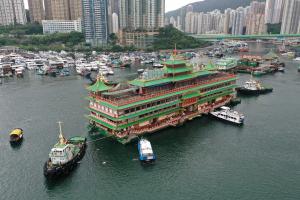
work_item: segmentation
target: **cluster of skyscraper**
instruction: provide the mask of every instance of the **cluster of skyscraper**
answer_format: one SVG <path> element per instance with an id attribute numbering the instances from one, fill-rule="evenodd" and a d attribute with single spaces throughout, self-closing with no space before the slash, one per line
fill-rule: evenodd
<path id="1" fill-rule="evenodd" d="M 188 33 L 199 34 L 231 34 L 235 35 L 250 34 L 262 34 L 267 33 L 267 24 L 277 24 L 282 23 L 281 30 L 281 34 L 291 34 L 300 33 L 300 0 L 266 0 L 266 2 L 260 2 L 254 1 L 247 7 L 240 7 L 234 10 L 229 8 L 222 13 L 220 10 L 215 10 L 207 13 L 199 12 L 193 12 L 193 6 L 191 5 L 187 6 L 185 12 L 181 12 L 180 16 L 172 16 L 167 23 L 173 24 L 178 29 Z"/>
<path id="2" fill-rule="evenodd" d="M 28 0 L 28 4 L 30 16 L 30 22 L 36 22 L 40 23 L 44 20 L 77 20 L 82 17 L 82 0 Z M 0 25 L 21 24 L 27 23 L 26 14 L 24 4 L 24 0 L 0 0 Z"/>
<path id="3" fill-rule="evenodd" d="M 23 0 L 0 0 L 0 25 L 20 24 L 26 24 L 27 22 L 26 13 L 24 8 L 24 4 Z"/>
<path id="4" fill-rule="evenodd" d="M 83 21 L 86 39 L 88 43 L 95 45 L 104 45 L 107 41 L 108 33 L 117 33 L 121 30 L 133 31 L 140 30 L 144 31 L 151 30 L 156 30 L 164 25 L 165 0 L 83 0 Z"/>

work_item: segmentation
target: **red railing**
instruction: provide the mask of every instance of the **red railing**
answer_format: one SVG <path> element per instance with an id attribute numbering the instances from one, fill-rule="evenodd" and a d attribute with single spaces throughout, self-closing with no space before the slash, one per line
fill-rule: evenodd
<path id="1" fill-rule="evenodd" d="M 236 77 L 235 75 L 230 74 L 225 77 L 221 78 L 217 78 L 210 80 L 197 82 L 193 84 L 177 88 L 165 91 L 161 91 L 156 93 L 150 94 L 143 96 L 134 97 L 130 97 L 130 99 L 123 99 L 113 100 L 101 97 L 96 95 L 92 95 L 92 93 L 90 96 L 100 101 L 102 101 L 106 102 L 115 106 L 121 106 L 129 104 L 140 101 L 146 100 L 148 99 L 157 97 L 180 91 L 185 90 L 199 86 L 212 83 L 226 80 Z"/>

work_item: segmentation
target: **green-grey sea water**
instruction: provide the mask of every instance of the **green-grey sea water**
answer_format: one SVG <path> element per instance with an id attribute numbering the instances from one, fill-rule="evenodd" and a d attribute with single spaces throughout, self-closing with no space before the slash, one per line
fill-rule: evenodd
<path id="1" fill-rule="evenodd" d="M 60 120 L 64 122 L 63 129 L 66 136 L 82 135 L 92 139 L 86 132 L 87 119 L 83 116 L 88 113 L 85 86 L 86 81 L 77 76 L 62 78 L 41 77 L 32 73 L 27 73 L 24 79 L 15 79 L 4 80 L 4 84 L 0 85 L 0 200 L 42 200 L 53 199 L 62 200 L 91 199 L 116 200 L 121 199 L 136 200 L 140 199 L 159 200 L 185 200 L 194 199 L 231 200 L 235 199 L 244 200 L 293 200 L 300 199 L 300 75 L 297 71 L 297 63 L 286 60 L 286 72 L 267 75 L 259 79 L 266 84 L 274 87 L 274 92 L 263 96 L 248 98 L 242 98 L 242 103 L 234 108 L 246 115 L 245 126 L 238 127 L 207 117 L 198 118 L 187 123 L 181 127 L 166 129 L 148 137 L 158 158 L 154 166 L 142 167 L 139 162 L 136 143 L 124 146 L 108 139 L 89 144 L 86 154 L 77 169 L 68 177 L 55 181 L 48 181 L 44 178 L 42 167 L 48 156 L 49 150 L 57 142 L 58 130 L 56 122 Z M 25 132 L 25 138 L 21 146 L 13 149 L 8 142 L 10 130 L 16 127 L 22 127 Z M 125 79 L 131 77 L 136 68 L 124 70 L 117 70 L 115 75 Z M 269 47 L 262 44 L 254 44 L 249 47 L 258 54 L 266 53 Z M 240 82 L 248 79 L 250 75 L 240 75 Z"/>

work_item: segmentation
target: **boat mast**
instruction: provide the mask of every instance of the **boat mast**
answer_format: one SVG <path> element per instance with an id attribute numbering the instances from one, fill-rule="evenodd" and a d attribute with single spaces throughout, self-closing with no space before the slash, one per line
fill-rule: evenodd
<path id="1" fill-rule="evenodd" d="M 65 144 L 66 142 L 66 141 L 63 135 L 62 130 L 62 122 L 59 121 L 58 123 L 59 125 L 59 132 L 60 130 L 59 137 L 59 143 L 61 144 Z"/>

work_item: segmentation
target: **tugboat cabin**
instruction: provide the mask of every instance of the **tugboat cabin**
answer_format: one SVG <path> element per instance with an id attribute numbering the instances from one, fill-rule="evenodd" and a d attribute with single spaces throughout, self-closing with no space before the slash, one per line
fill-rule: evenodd
<path id="1" fill-rule="evenodd" d="M 73 159 L 73 154 L 71 146 L 72 144 L 63 145 L 59 144 L 58 144 L 52 149 L 51 150 L 49 154 L 49 158 L 51 159 L 51 163 L 54 165 L 59 165 L 64 164 L 68 162 Z"/>

